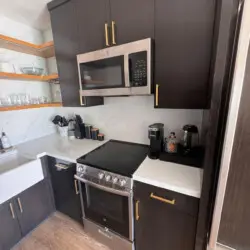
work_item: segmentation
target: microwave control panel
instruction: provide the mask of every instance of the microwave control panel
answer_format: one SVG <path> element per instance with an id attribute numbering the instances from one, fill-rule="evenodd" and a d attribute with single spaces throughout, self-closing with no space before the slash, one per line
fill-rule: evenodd
<path id="1" fill-rule="evenodd" d="M 136 87 L 147 86 L 147 53 L 146 51 L 142 51 L 142 52 L 133 53 L 129 55 L 129 63 L 130 75 L 129 73 L 130 79 L 130 86 L 132 87 Z"/>

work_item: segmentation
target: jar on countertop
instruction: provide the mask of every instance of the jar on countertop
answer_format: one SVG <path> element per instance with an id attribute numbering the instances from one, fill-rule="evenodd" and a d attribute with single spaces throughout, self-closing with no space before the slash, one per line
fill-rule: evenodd
<path id="1" fill-rule="evenodd" d="M 169 153 L 177 153 L 178 142 L 176 136 L 174 132 L 171 132 L 168 138 L 165 139 L 165 151 Z"/>

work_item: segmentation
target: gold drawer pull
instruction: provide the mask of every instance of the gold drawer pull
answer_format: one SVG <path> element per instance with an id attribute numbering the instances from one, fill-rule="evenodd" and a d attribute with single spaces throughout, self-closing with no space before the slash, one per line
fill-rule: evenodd
<path id="1" fill-rule="evenodd" d="M 105 23 L 105 36 L 106 42 L 106 46 L 110 46 L 109 42 L 108 33 L 108 25 L 109 24 Z"/>
<path id="2" fill-rule="evenodd" d="M 155 106 L 158 107 L 159 103 L 159 86 L 160 85 L 156 84 L 156 88 L 155 99 Z"/>
<path id="3" fill-rule="evenodd" d="M 141 201 L 136 201 L 136 221 L 138 221 L 140 217 L 139 214 L 139 202 Z"/>
<path id="4" fill-rule="evenodd" d="M 75 188 L 76 195 L 80 194 L 79 193 L 77 180 L 74 180 Z"/>
<path id="5" fill-rule="evenodd" d="M 9 204 L 9 205 L 11 213 L 13 219 L 15 219 L 15 215 L 12 203 Z"/>
<path id="6" fill-rule="evenodd" d="M 21 202 L 20 198 L 17 199 L 18 201 L 19 208 L 21 213 L 23 213 L 22 203 Z"/>
<path id="7" fill-rule="evenodd" d="M 115 36 L 115 21 L 112 21 L 112 41 L 113 45 L 116 45 Z"/>
<path id="8" fill-rule="evenodd" d="M 150 196 L 150 198 L 158 200 L 162 202 L 167 203 L 173 205 L 175 205 L 175 199 L 171 200 L 166 199 L 158 196 L 154 195 L 154 193 L 151 193 Z"/>

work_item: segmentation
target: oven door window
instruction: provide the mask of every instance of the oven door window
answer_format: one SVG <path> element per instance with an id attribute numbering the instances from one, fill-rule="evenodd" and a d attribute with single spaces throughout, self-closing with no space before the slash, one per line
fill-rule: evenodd
<path id="1" fill-rule="evenodd" d="M 125 87 L 124 72 L 124 56 L 119 56 L 115 57 L 99 60 L 85 63 L 80 63 L 80 69 L 82 89 L 84 90 L 93 89 L 112 88 L 116 88 Z"/>
<path id="2" fill-rule="evenodd" d="M 103 226 L 108 228 L 121 235 L 129 239 L 129 197 L 122 196 L 104 191 L 92 186 L 88 185 L 82 184 L 82 192 L 83 196 L 84 208 L 85 217 Z"/>

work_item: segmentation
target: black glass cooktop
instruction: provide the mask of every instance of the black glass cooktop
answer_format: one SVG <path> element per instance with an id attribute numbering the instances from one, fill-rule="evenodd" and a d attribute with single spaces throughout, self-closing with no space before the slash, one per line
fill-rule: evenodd
<path id="1" fill-rule="evenodd" d="M 106 143 L 87 154 L 77 159 L 78 163 L 89 165 L 89 166 L 108 171 L 114 173 L 129 177 L 132 177 L 132 175 L 137 169 L 146 157 L 148 152 L 148 146 L 146 145 L 126 142 L 114 140 L 111 140 Z"/>

